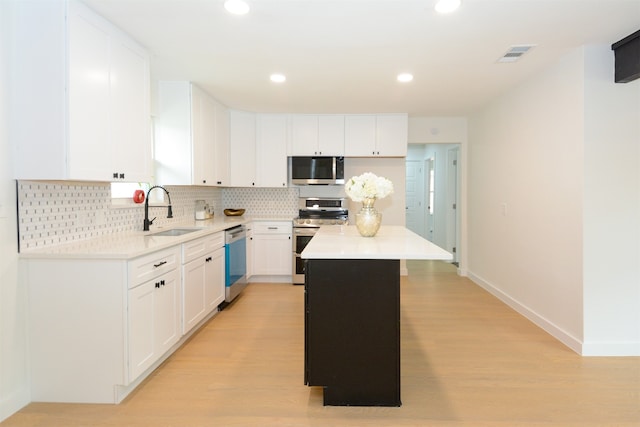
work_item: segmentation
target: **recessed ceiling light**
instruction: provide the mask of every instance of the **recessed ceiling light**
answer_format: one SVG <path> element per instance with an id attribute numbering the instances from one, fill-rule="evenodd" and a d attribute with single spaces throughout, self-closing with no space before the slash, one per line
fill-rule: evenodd
<path id="1" fill-rule="evenodd" d="M 227 11 L 232 14 L 239 15 L 243 15 L 248 13 L 250 9 L 249 4 L 242 0 L 225 0 L 224 6 Z"/>
<path id="2" fill-rule="evenodd" d="M 459 8 L 461 4 L 461 0 L 438 0 L 435 6 L 435 10 L 439 13 L 445 14 L 450 13 L 454 11 Z"/>
<path id="3" fill-rule="evenodd" d="M 409 73 L 402 73 L 397 76 L 397 80 L 404 83 L 409 82 L 413 80 L 413 75 Z"/>
<path id="4" fill-rule="evenodd" d="M 282 74 L 277 73 L 270 75 L 270 80 L 275 83 L 282 83 L 286 81 L 286 76 Z"/>

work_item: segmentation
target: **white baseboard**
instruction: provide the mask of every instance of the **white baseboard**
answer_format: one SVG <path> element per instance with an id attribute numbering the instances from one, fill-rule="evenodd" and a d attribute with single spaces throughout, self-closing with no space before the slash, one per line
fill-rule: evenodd
<path id="1" fill-rule="evenodd" d="M 539 314 L 522 304 L 474 273 L 469 271 L 467 277 L 475 283 L 499 299 L 517 312 L 522 315 L 574 351 L 579 354 L 583 354 L 583 345 L 581 341 Z"/>
<path id="2" fill-rule="evenodd" d="M 582 356 L 610 356 L 633 357 L 640 356 L 640 342 L 593 342 L 585 341 L 582 346 Z"/>
<path id="3" fill-rule="evenodd" d="M 640 342 L 636 341 L 581 341 L 553 323 L 513 298 L 506 294 L 484 279 L 473 273 L 469 272 L 468 277 L 475 283 L 499 299 L 571 349 L 582 356 L 614 357 L 618 356 L 627 357 L 635 357 L 640 356 Z"/>
<path id="4" fill-rule="evenodd" d="M 252 275 L 248 280 L 249 283 L 292 283 L 292 275 Z"/>

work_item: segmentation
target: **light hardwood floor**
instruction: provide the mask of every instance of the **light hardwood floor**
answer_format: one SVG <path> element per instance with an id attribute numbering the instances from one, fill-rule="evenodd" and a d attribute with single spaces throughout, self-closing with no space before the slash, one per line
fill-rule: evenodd
<path id="1" fill-rule="evenodd" d="M 451 265 L 440 262 L 408 262 L 410 275 L 402 279 L 401 321 L 402 325 L 402 406 L 397 408 L 351 407 L 322 407 L 322 389 L 303 386 L 303 287 L 284 284 L 251 284 L 237 301 L 209 322 L 120 405 L 55 404 L 33 403 L 3 422 L 4 426 L 356 426 L 640 426 L 640 358 L 582 358 L 465 278 L 457 276 Z"/>

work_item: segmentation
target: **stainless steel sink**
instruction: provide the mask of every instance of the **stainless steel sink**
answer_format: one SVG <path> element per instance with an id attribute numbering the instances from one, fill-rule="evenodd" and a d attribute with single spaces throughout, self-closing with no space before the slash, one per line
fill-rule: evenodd
<path id="1" fill-rule="evenodd" d="M 149 234 L 148 236 L 158 237 L 167 236 L 179 236 L 201 230 L 200 228 L 173 228 L 175 229 L 170 229 Z"/>

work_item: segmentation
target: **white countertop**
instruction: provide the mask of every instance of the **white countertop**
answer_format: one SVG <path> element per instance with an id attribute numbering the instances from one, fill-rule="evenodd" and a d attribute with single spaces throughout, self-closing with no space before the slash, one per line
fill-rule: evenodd
<path id="1" fill-rule="evenodd" d="M 361 237 L 355 226 L 337 226 L 333 225 L 321 227 L 304 249 L 301 255 L 302 259 L 424 259 L 447 260 L 453 259 L 452 255 L 448 252 L 402 226 L 382 226 L 375 237 Z"/>
<path id="2" fill-rule="evenodd" d="M 151 230 L 147 232 L 139 231 L 115 233 L 94 238 L 47 247 L 20 252 L 20 258 L 47 258 L 58 259 L 62 258 L 75 259 L 132 259 L 155 251 L 164 249 L 201 237 L 253 221 L 290 221 L 291 218 L 255 217 L 242 216 L 238 217 L 217 216 L 208 220 L 190 220 L 178 223 L 173 223 L 164 227 L 151 226 Z M 198 228 L 197 231 L 179 236 L 151 236 L 155 233 L 174 228 Z"/>

